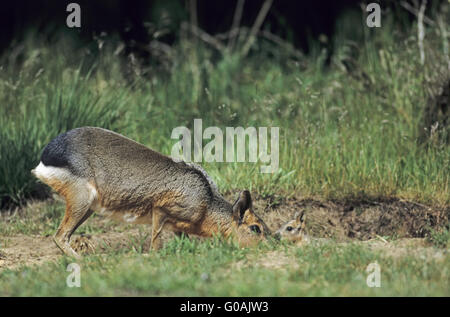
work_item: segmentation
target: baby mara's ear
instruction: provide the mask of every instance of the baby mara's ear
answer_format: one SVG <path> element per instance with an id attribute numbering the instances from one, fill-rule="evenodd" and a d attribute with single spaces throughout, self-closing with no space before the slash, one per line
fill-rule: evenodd
<path id="1" fill-rule="evenodd" d="M 298 223 L 303 223 L 305 220 L 305 214 L 303 210 L 301 211 L 296 213 L 295 216 L 296 221 L 300 222 Z"/>
<path id="2" fill-rule="evenodd" d="M 306 216 L 304 211 L 302 209 L 302 211 L 297 213 L 296 217 L 296 221 L 299 225 L 301 231 L 304 231 L 306 227 L 306 221 L 305 223 Z"/>

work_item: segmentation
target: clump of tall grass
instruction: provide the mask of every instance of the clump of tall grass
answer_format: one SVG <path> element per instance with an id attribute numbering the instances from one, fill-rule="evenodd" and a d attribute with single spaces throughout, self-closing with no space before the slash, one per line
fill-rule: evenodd
<path id="1" fill-rule="evenodd" d="M 294 195 L 338 199 L 349 197 L 377 198 L 393 196 L 441 205 L 449 203 L 450 152 L 448 143 L 434 142 L 428 147 L 420 143 L 418 129 L 431 89 L 439 78 L 448 77 L 448 56 L 444 53 L 440 29 L 429 27 L 424 42 L 426 60 L 422 66 L 418 53 L 415 29 L 400 29 L 387 13 L 383 19 L 383 27 L 370 31 L 364 30 L 352 38 L 344 28 L 337 33 L 330 65 L 326 65 L 326 52 L 316 49 L 308 56 L 295 58 L 261 41 L 245 59 L 234 53 L 219 54 L 211 48 L 200 44 L 196 46 L 182 38 L 171 49 L 171 59 L 164 74 L 149 68 L 144 72 L 136 71 L 131 78 L 123 75 L 123 62 L 128 67 L 139 69 L 139 65 L 105 45 L 94 53 L 74 49 L 65 43 L 43 45 L 28 40 L 19 55 L 21 61 L 10 60 L 14 54 L 6 54 L 1 62 L 0 85 L 0 196 L 2 200 L 17 203 L 35 194 L 38 188 L 29 171 L 39 161 L 39 154 L 45 144 L 59 133 L 78 126 L 93 125 L 113 129 L 170 156 L 172 145 L 177 141 L 170 138 L 172 129 L 181 126 L 192 128 L 194 119 L 201 118 L 204 126 L 280 127 L 280 169 L 272 174 L 261 174 L 258 167 L 251 163 L 204 163 L 222 190 L 249 188 L 264 195 Z"/>
<path id="2" fill-rule="evenodd" d="M 126 96 L 123 92 L 112 89 L 105 93 L 97 86 L 98 82 L 89 71 L 82 71 L 82 60 L 69 66 L 69 61 L 64 53 L 56 55 L 47 48 L 38 46 L 24 51 L 16 58 L 24 61 L 14 60 L 3 58 L 2 63 L 3 70 L 0 76 L 0 160 L 0 207 L 11 204 L 20 204 L 26 199 L 37 195 L 41 196 L 45 194 L 29 171 L 38 164 L 42 149 L 50 140 L 59 134 L 73 128 L 88 125 L 112 128 L 119 118 L 123 108 Z"/>

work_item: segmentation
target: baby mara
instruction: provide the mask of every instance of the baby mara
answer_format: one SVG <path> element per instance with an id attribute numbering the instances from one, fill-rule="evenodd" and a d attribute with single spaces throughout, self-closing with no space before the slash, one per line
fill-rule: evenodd
<path id="1" fill-rule="evenodd" d="M 330 242 L 331 240 L 327 238 L 322 238 L 310 236 L 307 232 L 306 227 L 306 217 L 304 211 L 296 212 L 294 218 L 290 220 L 285 223 L 275 232 L 274 236 L 277 240 L 286 241 L 298 246 L 303 246 L 307 244 L 311 244 L 315 246 Z"/>
<path id="2" fill-rule="evenodd" d="M 294 218 L 290 220 L 285 223 L 276 231 L 274 236 L 278 239 L 291 242 L 299 246 L 309 243 L 311 241 L 310 237 L 306 233 L 305 215 L 304 211 L 300 211 L 295 214 Z"/>

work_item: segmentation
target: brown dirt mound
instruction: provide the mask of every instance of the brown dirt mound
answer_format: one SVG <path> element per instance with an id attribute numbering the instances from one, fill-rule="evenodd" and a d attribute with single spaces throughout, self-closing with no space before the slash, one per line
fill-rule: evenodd
<path id="1" fill-rule="evenodd" d="M 272 206 L 271 199 L 256 200 L 255 204 L 260 212 L 264 210 L 263 217 L 271 228 L 275 230 L 284 222 L 292 218 L 296 211 L 305 210 L 306 218 L 306 226 L 310 235 L 318 237 L 331 237 L 337 239 L 344 239 L 355 238 L 361 240 L 368 240 L 380 236 L 387 236 L 399 238 L 422 238 L 427 237 L 432 229 L 440 229 L 449 226 L 450 206 L 442 208 L 425 206 L 421 204 L 395 199 L 383 201 L 331 201 L 323 202 L 309 199 L 299 200 L 294 198 L 284 200 L 276 206 Z"/>

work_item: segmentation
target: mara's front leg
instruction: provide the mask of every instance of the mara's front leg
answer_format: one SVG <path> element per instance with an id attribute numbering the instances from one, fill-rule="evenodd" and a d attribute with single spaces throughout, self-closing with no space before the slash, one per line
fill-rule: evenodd
<path id="1" fill-rule="evenodd" d="M 163 229 L 165 224 L 168 219 L 168 215 L 160 208 L 154 208 L 152 212 L 152 227 L 151 248 L 155 251 L 156 251 L 160 249 L 162 245 L 161 240 L 160 234 Z"/>

